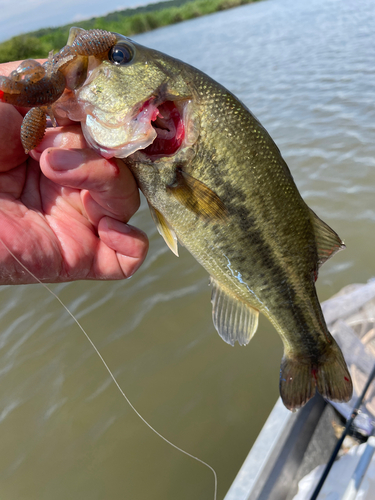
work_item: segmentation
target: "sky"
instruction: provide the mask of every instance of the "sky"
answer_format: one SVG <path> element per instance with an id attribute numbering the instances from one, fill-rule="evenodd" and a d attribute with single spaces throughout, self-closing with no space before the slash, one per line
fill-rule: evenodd
<path id="1" fill-rule="evenodd" d="M 130 7 L 135 7 L 144 4 L 154 3 L 160 0 L 46 0 L 0 0 L 0 42 L 22 33 L 36 30 L 40 28 L 58 26 L 70 23 L 77 22 L 81 20 L 103 15 L 116 10 L 123 10 Z"/>

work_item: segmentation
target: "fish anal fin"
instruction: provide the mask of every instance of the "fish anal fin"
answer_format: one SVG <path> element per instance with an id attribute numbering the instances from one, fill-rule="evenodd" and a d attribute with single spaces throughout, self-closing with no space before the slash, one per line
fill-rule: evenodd
<path id="1" fill-rule="evenodd" d="M 213 288 L 211 300 L 213 309 L 212 308 L 213 322 L 215 327 L 222 339 L 227 343 L 233 346 L 236 341 L 241 345 L 247 345 L 257 330 L 258 323 L 259 311 L 248 304 L 240 300 L 225 289 L 223 285 L 211 277 L 210 281 Z"/>
<path id="2" fill-rule="evenodd" d="M 280 394 L 284 404 L 288 409 L 293 411 L 301 407 L 310 399 L 315 395 L 316 389 L 325 398 L 331 401 L 344 402 L 351 400 L 353 390 L 351 377 L 340 349 L 332 338 L 332 343 L 328 348 L 326 353 L 316 362 L 308 362 L 307 358 L 300 359 L 291 357 L 284 355 L 281 365 L 280 376 Z"/>
<path id="3" fill-rule="evenodd" d="M 165 218 L 156 208 L 149 204 L 150 212 L 159 233 L 164 239 L 167 245 L 174 254 L 178 257 L 178 241 L 176 235 L 174 231 Z"/>
<path id="4" fill-rule="evenodd" d="M 225 220 L 227 216 L 227 210 L 219 196 L 203 183 L 184 171 L 180 167 L 176 169 L 176 178 L 172 185 L 167 186 L 167 191 L 172 195 L 183 205 L 188 209 L 197 215 L 206 219 L 221 220 Z"/>
<path id="5" fill-rule="evenodd" d="M 312 222 L 313 223 L 318 253 L 318 263 L 319 267 L 327 260 L 333 255 L 340 250 L 345 248 L 345 244 L 333 229 L 332 229 L 323 221 L 310 209 L 310 213 Z"/>

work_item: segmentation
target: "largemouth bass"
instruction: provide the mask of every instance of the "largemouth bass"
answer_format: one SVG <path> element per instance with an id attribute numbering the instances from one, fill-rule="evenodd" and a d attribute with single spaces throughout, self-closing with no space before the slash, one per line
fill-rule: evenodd
<path id="1" fill-rule="evenodd" d="M 117 40 L 104 52 L 88 56 L 88 62 L 83 65 L 86 79 L 79 78 L 79 83 L 52 105 L 52 112 L 81 122 L 87 143 L 107 158 L 114 157 L 121 158 L 131 170 L 148 202 L 152 216 L 160 233 L 173 253 L 178 254 L 178 243 L 183 244 L 209 273 L 212 290 L 213 323 L 220 336 L 229 344 L 246 345 L 257 331 L 259 312 L 263 313 L 274 325 L 285 345 L 280 374 L 280 393 L 285 406 L 290 409 L 301 408 L 318 391 L 326 399 L 345 402 L 352 396 L 352 381 L 341 351 L 328 330 L 320 307 L 315 288 L 319 267 L 331 256 L 344 246 L 339 236 L 308 207 L 301 197 L 280 151 L 262 125 L 234 95 L 208 76 L 191 66 L 157 51 L 142 46 L 121 35 L 112 34 Z M 71 34 L 68 46 L 83 32 L 75 28 Z"/>

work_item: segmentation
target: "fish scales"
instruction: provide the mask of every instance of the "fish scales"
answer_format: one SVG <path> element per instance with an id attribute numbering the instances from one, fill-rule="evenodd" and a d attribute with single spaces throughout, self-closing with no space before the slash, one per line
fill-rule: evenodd
<path id="1" fill-rule="evenodd" d="M 213 322 L 220 336 L 229 344 L 247 344 L 257 329 L 259 312 L 263 313 L 274 325 L 284 344 L 279 383 L 281 396 L 286 407 L 292 409 L 302 406 L 318 391 L 330 400 L 348 401 L 352 393 L 352 382 L 341 351 L 327 329 L 315 289 L 315 283 L 320 265 L 344 245 L 338 235 L 314 214 L 301 197 L 280 151 L 262 125 L 234 95 L 202 72 L 169 56 L 142 46 L 121 35 L 113 34 L 117 42 L 104 53 L 90 55 L 86 66 L 79 62 L 66 67 L 66 80 L 74 82 L 77 88 L 50 106 L 57 117 L 61 110 L 73 120 L 80 121 L 88 144 L 107 158 L 121 157 L 133 173 L 150 206 L 151 213 L 160 233 L 172 251 L 178 255 L 178 243 L 184 245 L 209 273 L 212 290 Z M 68 43 L 74 45 L 74 40 L 100 41 L 101 34 L 73 28 Z M 87 70 L 86 81 L 80 74 Z M 73 72 L 81 71 L 78 78 Z"/>
<path id="2" fill-rule="evenodd" d="M 197 259 L 206 269 L 213 278 L 230 290 L 239 298 L 265 314 L 271 321 L 283 339 L 286 355 L 319 366 L 321 358 L 327 355 L 328 347 L 334 342 L 326 327 L 315 290 L 313 275 L 318 272 L 318 252 L 310 210 L 302 199 L 279 151 L 265 130 L 250 113 L 235 97 L 204 76 L 198 75 L 194 83 L 200 108 L 196 112 L 201 115 L 199 145 L 190 167 L 192 175 L 211 189 L 220 197 L 228 211 L 228 222 L 224 225 L 219 222 L 211 225 L 194 214 L 187 214 L 181 205 L 168 195 L 165 189 L 171 182 L 174 164 L 165 177 L 158 171 L 152 182 L 158 189 L 149 201 L 156 208 L 172 223 L 178 239 Z M 147 197 L 150 180 L 143 178 L 141 165 L 137 165 L 133 171 Z M 314 393 L 312 387 L 300 398 L 291 397 L 292 401 L 284 401 L 289 408 L 299 406 Z M 340 358 L 340 367 L 344 369 L 346 380 L 350 379 L 344 363 Z M 349 390 L 343 388 L 344 399 L 352 392 L 348 381 Z"/>
<path id="3" fill-rule="evenodd" d="M 290 175 L 285 175 L 285 165 L 276 146 L 271 142 L 263 129 L 237 99 L 215 83 L 207 84 L 207 77 L 195 83 L 204 115 L 201 123 L 202 135 L 192 169 L 195 177 L 217 193 L 229 211 L 229 221 L 225 226 L 219 223 L 211 227 L 194 214 L 187 220 L 186 210 L 166 193 L 165 188 L 173 180 L 174 164 L 165 177 L 157 173 L 151 182 L 147 175 L 143 180 L 141 165 L 132 169 L 151 204 L 162 212 L 168 220 L 172 220 L 178 238 L 215 279 L 236 289 L 240 297 L 272 318 L 278 309 L 277 328 L 282 334 L 287 324 L 290 331 L 290 310 L 298 310 L 298 291 L 305 287 L 301 278 L 311 280 L 317 258 L 315 239 L 308 208 L 301 198 Z M 228 154 L 228 129 L 235 130 L 234 140 L 243 143 L 242 148 Z M 224 113 L 224 119 L 219 120 L 214 129 L 207 127 L 207 121 L 220 113 Z M 289 203 L 300 204 L 299 209 L 291 217 L 288 208 Z M 292 314 L 293 319 L 299 319 L 299 323 L 306 321 L 306 314 Z M 148 188 L 150 184 L 160 187 L 151 198 Z M 303 245 L 296 244 L 296 233 L 302 236 Z M 200 233 L 204 233 L 205 249 L 201 248 Z M 269 193 L 262 193 L 263 184 L 268 184 Z M 251 283 L 252 293 L 249 298 L 249 290 L 245 283 Z M 235 275 L 241 271 L 243 284 Z M 262 276 L 253 272 L 258 268 L 262 269 Z M 275 231 L 275 225 L 281 226 L 283 230 Z M 275 294 L 271 287 L 279 290 L 280 294 Z M 300 331 L 300 324 L 296 323 L 296 330 Z M 283 322 L 280 314 L 285 318 Z"/>

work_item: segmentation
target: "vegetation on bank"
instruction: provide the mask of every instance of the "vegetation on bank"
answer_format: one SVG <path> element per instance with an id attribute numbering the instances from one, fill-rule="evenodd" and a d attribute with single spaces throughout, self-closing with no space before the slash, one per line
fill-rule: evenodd
<path id="1" fill-rule="evenodd" d="M 58 51 L 66 44 L 70 27 L 75 25 L 87 29 L 99 28 L 129 36 L 216 12 L 251 3 L 257 0 L 170 0 L 154 4 L 150 4 L 133 9 L 128 9 L 111 13 L 103 17 L 98 17 L 56 28 L 48 28 L 17 36 L 0 44 L 0 63 L 14 60 L 21 60 L 29 58 L 45 58 L 51 50 Z"/>

